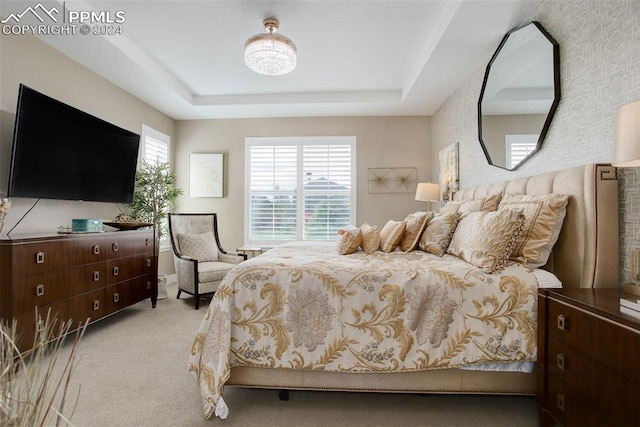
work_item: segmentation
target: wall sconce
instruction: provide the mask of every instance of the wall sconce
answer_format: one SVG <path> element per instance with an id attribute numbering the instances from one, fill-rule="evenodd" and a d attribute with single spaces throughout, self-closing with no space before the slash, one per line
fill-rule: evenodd
<path id="1" fill-rule="evenodd" d="M 426 201 L 428 204 L 428 209 L 431 210 L 431 203 L 435 202 L 439 203 L 440 193 L 440 188 L 439 184 L 433 183 L 418 183 L 415 196 L 415 200 L 420 201 Z"/>
<path id="2" fill-rule="evenodd" d="M 620 167 L 640 167 L 640 101 L 636 101 L 621 107 L 618 113 L 617 119 L 616 138 L 614 144 L 613 166 Z"/>

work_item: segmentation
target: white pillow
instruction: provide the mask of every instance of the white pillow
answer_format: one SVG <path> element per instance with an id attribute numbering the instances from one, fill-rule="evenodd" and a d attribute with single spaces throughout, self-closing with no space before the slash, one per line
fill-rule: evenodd
<path id="1" fill-rule="evenodd" d="M 198 260 L 199 262 L 214 261 L 218 261 L 218 250 L 212 231 L 200 234 L 194 234 L 178 233 L 177 236 L 178 244 L 182 255 Z"/>

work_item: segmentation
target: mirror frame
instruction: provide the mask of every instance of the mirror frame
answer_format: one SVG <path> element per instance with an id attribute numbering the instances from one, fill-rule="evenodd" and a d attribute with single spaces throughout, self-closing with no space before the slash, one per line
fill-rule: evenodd
<path id="1" fill-rule="evenodd" d="M 479 97 L 477 109 L 478 113 L 478 138 L 488 163 L 493 166 L 510 171 L 514 171 L 523 164 L 537 152 L 539 151 L 545 138 L 552 120 L 554 116 L 561 98 L 560 85 L 560 64 L 559 45 L 555 40 L 542 26 L 538 21 L 532 21 L 522 26 L 516 28 L 508 32 L 504 37 L 487 65 L 482 86 Z M 531 24 L 533 24 L 548 40 L 552 44 L 553 54 L 554 92 L 554 99 L 548 113 L 542 128 L 535 148 L 515 166 L 511 168 L 496 164 L 492 160 L 489 152 L 483 140 L 482 133 L 482 100 L 489 77 L 492 64 L 494 63 L 510 36 Z"/>

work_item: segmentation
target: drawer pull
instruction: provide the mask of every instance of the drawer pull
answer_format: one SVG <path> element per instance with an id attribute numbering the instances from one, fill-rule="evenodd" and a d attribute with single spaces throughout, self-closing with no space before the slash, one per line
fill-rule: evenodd
<path id="1" fill-rule="evenodd" d="M 149 290 L 151 289 L 151 282 L 147 282 L 146 285 L 146 289 Z"/>
<path id="2" fill-rule="evenodd" d="M 45 253 L 43 252 L 37 252 L 36 255 L 36 263 L 39 264 L 43 264 L 45 261 Z"/>
<path id="3" fill-rule="evenodd" d="M 145 240 L 145 246 L 150 246 L 151 244 L 151 239 L 147 238 Z"/>
<path id="4" fill-rule="evenodd" d="M 559 353 L 558 355 L 557 353 L 557 367 L 561 370 L 565 370 L 565 356 L 563 353 Z"/>
<path id="5" fill-rule="evenodd" d="M 568 329 L 568 320 L 563 314 L 559 314 L 557 318 L 557 328 L 562 331 L 564 331 Z"/>
<path id="6" fill-rule="evenodd" d="M 119 272 L 119 268 L 118 266 L 114 266 L 113 269 L 113 276 L 118 276 Z"/>
<path id="7" fill-rule="evenodd" d="M 92 278 L 94 282 L 98 282 L 100 280 L 100 276 L 99 271 L 93 271 L 92 274 Z"/>
<path id="8" fill-rule="evenodd" d="M 558 394 L 557 397 L 557 406 L 563 413 L 565 410 L 565 395 L 563 394 Z"/>
<path id="9" fill-rule="evenodd" d="M 119 250 L 119 246 L 117 242 L 113 242 L 115 243 L 112 243 L 112 250 L 113 252 L 117 252 Z"/>
<path id="10" fill-rule="evenodd" d="M 98 300 L 94 300 L 93 303 L 93 310 L 95 311 L 99 310 L 100 306 L 100 301 Z"/>
<path id="11" fill-rule="evenodd" d="M 42 284 L 37 284 L 35 288 L 36 288 L 36 296 L 43 296 L 45 291 L 44 285 Z"/>
<path id="12" fill-rule="evenodd" d="M 151 259 L 146 259 L 146 267 L 151 267 Z"/>
<path id="13" fill-rule="evenodd" d="M 118 303 L 120 299 L 119 293 L 114 293 L 113 297 L 113 301 L 116 303 Z"/>
<path id="14" fill-rule="evenodd" d="M 100 252 L 100 246 L 98 245 L 94 245 L 92 248 L 92 252 L 94 255 L 98 255 Z"/>

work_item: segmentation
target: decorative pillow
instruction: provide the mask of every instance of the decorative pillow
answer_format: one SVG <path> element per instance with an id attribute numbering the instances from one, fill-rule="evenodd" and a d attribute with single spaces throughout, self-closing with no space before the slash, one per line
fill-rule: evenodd
<path id="1" fill-rule="evenodd" d="M 565 194 L 553 194 L 539 195 L 520 195 L 506 194 L 500 203 L 499 210 L 521 208 L 525 217 L 523 228 L 524 238 L 512 253 L 511 257 L 521 262 L 525 262 L 533 268 L 541 267 L 546 264 L 552 248 L 559 236 L 565 216 L 569 197 Z"/>
<path id="2" fill-rule="evenodd" d="M 381 239 L 380 244 L 380 249 L 385 252 L 390 252 L 394 251 L 400 242 L 405 228 L 405 225 L 404 221 L 397 221 L 389 220 L 385 225 L 381 231 L 380 234 Z"/>
<path id="3" fill-rule="evenodd" d="M 370 254 L 378 250 L 380 246 L 381 236 L 377 226 L 372 226 L 364 222 L 360 228 L 362 236 L 362 241 L 361 245 L 362 249 L 365 253 Z"/>
<path id="4" fill-rule="evenodd" d="M 405 225 L 406 226 L 399 245 L 404 252 L 408 252 L 413 250 L 417 247 L 419 240 L 427 226 L 429 221 L 434 217 L 434 212 L 417 212 L 410 214 L 404 219 Z"/>
<path id="5" fill-rule="evenodd" d="M 435 215 L 433 219 L 430 221 L 419 242 L 419 248 L 425 251 L 439 256 L 443 256 L 448 247 L 459 220 L 460 220 L 460 214 L 456 212 L 452 213 Z"/>
<path id="6" fill-rule="evenodd" d="M 440 211 L 440 213 L 453 213 L 458 212 L 463 215 L 469 213 L 479 211 L 484 211 L 488 212 L 497 210 L 502 197 L 503 196 L 499 193 L 493 195 L 468 201 L 451 201 L 446 203 L 444 207 Z"/>
<path id="7" fill-rule="evenodd" d="M 460 208 L 461 202 L 457 201 L 449 201 L 445 203 L 445 205 L 440 208 L 440 214 L 450 214 L 457 213 Z"/>
<path id="8" fill-rule="evenodd" d="M 506 265 L 514 248 L 519 244 L 522 238 L 522 229 L 525 219 L 520 209 L 506 210 L 491 212 L 473 212 L 463 217 L 458 224 L 447 252 L 458 257 L 475 266 L 480 268 L 486 273 L 502 270 Z"/>
<path id="9" fill-rule="evenodd" d="M 200 234 L 194 234 L 178 233 L 176 237 L 182 255 L 188 256 L 201 262 L 212 261 L 218 261 L 218 250 L 212 231 Z"/>
<path id="10" fill-rule="evenodd" d="M 349 254 L 356 252 L 360 245 L 362 241 L 362 234 L 360 228 L 350 225 L 349 226 L 341 228 L 338 232 L 337 244 L 339 253 L 344 255 Z"/>
<path id="11" fill-rule="evenodd" d="M 502 198 L 502 194 L 501 193 L 497 193 L 492 195 L 485 198 L 482 207 L 482 211 L 489 212 L 497 211 Z"/>

